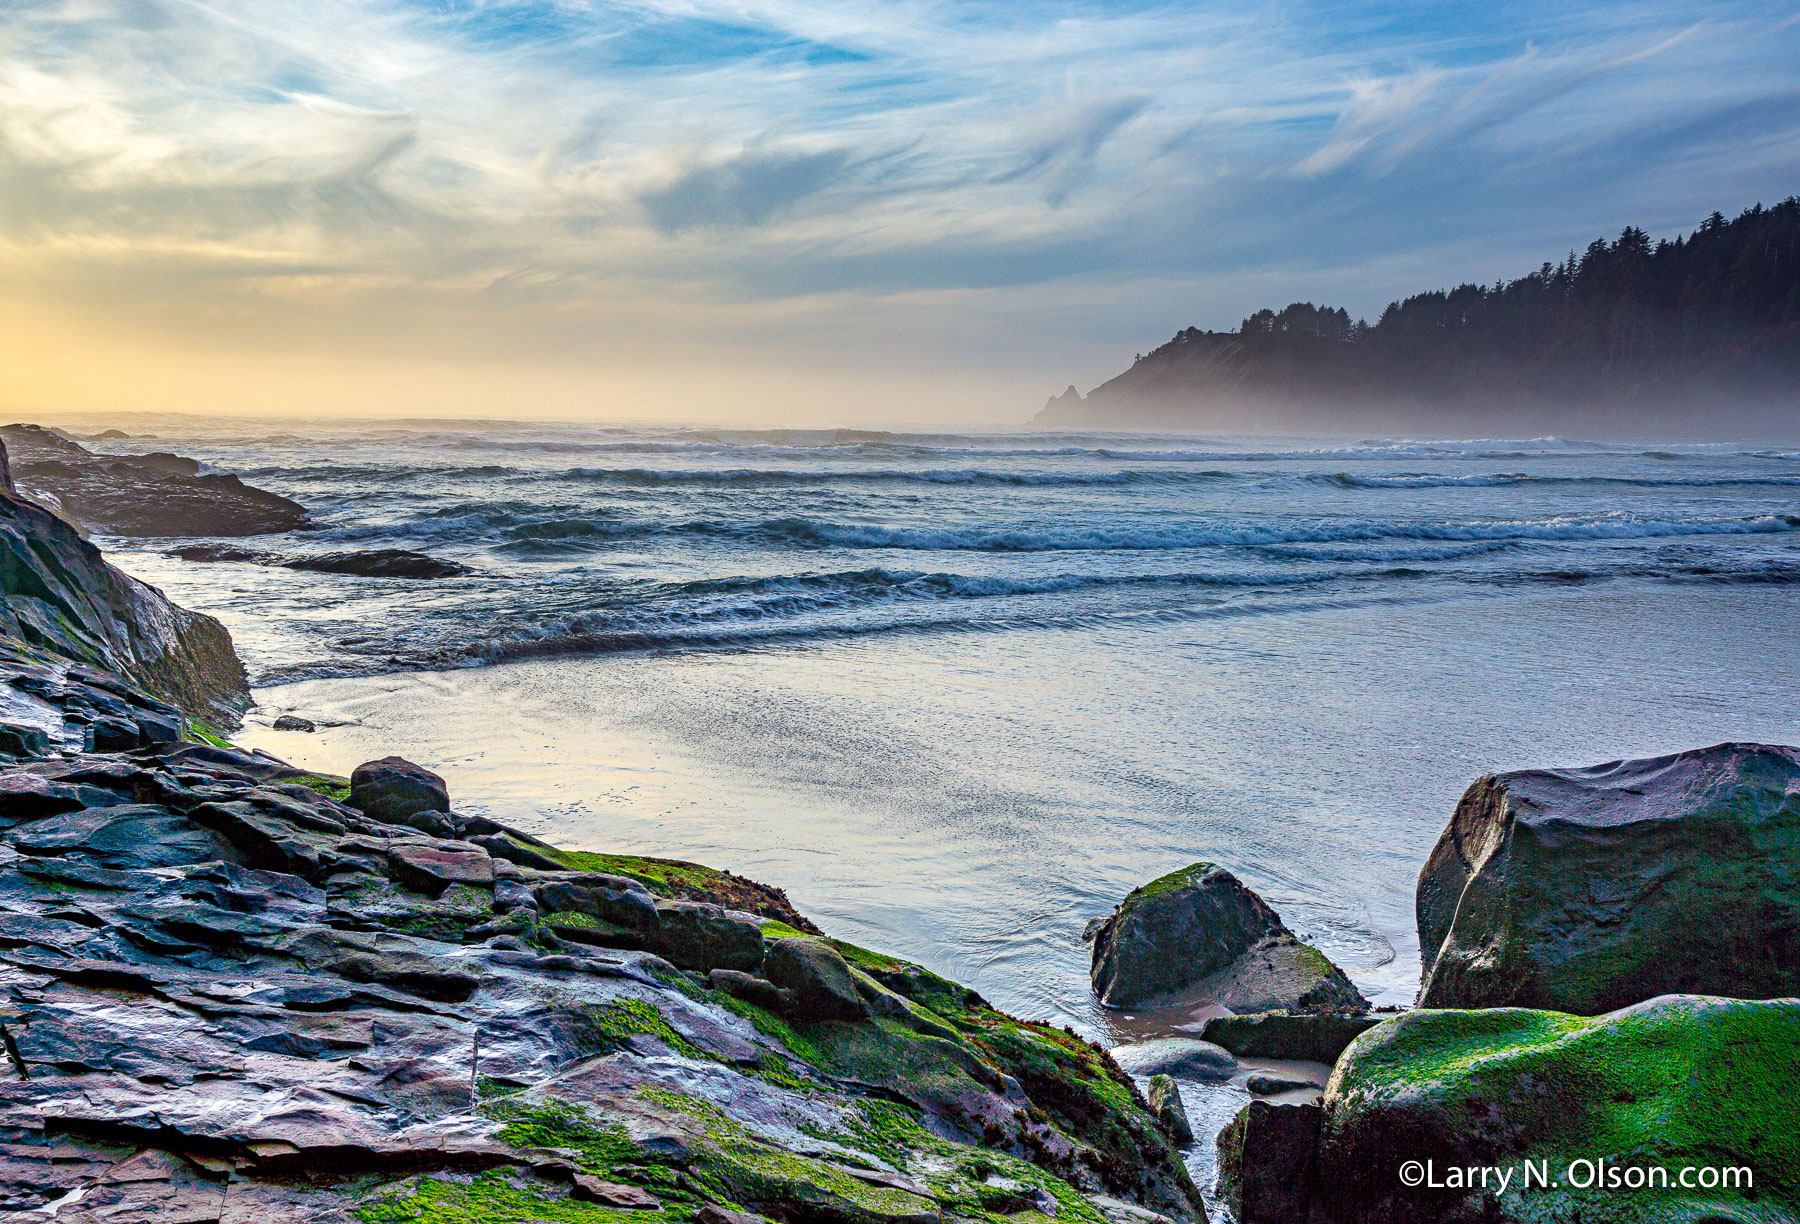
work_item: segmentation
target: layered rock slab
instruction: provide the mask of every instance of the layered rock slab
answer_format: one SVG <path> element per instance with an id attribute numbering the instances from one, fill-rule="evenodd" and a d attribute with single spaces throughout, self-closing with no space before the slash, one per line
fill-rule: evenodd
<path id="1" fill-rule="evenodd" d="M 308 525 L 306 509 L 289 499 L 243 483 L 235 474 L 205 472 L 194 459 L 161 452 L 139 455 L 98 455 L 56 431 L 33 425 L 18 424 L 0 427 L 0 443 L 9 448 L 13 480 L 21 492 L 54 508 L 58 513 L 86 529 L 113 535 L 162 537 L 255 535 L 295 530 Z"/>
<path id="2" fill-rule="evenodd" d="M 620 1209 L 696 1219 L 702 1209 L 837 1221 L 919 1221 L 1052 1206 L 1060 1219 L 1203 1219 L 1199 1199 L 1163 1126 L 1101 1051 L 1063 1032 L 1006 1017 L 927 971 L 844 944 L 779 936 L 792 954 L 765 968 L 759 918 L 691 897 L 700 869 L 683 866 L 679 899 L 614 874 L 522 868 L 471 843 L 380 821 L 297 782 L 279 761 L 226 748 L 168 745 L 115 754 L 50 757 L 0 771 L 0 786 L 21 798 L 0 820 L 0 1027 L 17 1078 L 0 1084 L 0 1210 L 33 1210 L 70 1197 L 57 1219 L 612 1221 Z M 679 950 L 691 973 L 650 950 L 619 946 L 594 922 L 588 943 L 563 937 L 551 920 L 596 911 L 638 922 L 625 938 Z M 718 989 L 717 980 L 761 983 L 762 992 Z M 156 836 L 112 836 L 150 820 Z M 661 864 L 623 859 L 656 881 Z"/>

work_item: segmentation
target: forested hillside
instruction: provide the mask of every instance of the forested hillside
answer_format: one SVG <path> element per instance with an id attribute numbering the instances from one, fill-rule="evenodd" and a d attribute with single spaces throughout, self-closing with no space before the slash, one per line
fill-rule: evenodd
<path id="1" fill-rule="evenodd" d="M 1553 413 L 1572 412 L 1597 424 L 1676 420 L 1683 413 L 1750 416 L 1763 426 L 1778 425 L 1800 392 L 1800 196 L 1770 207 L 1755 206 L 1730 221 L 1716 212 L 1688 236 L 1654 242 L 1636 226 L 1511 281 L 1423 293 L 1390 304 L 1374 323 L 1351 319 L 1344 310 L 1301 303 L 1253 314 L 1233 333 L 1185 330 L 1083 399 L 1069 394 L 1051 400 L 1040 420 L 1078 424 L 1359 424 L 1374 418 L 1449 421 L 1490 417 L 1555 425 Z"/>

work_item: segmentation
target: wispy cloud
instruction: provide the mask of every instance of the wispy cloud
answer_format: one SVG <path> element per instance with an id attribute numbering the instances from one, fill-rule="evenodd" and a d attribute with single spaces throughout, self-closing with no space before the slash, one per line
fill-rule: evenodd
<path id="1" fill-rule="evenodd" d="M 964 294 L 921 318 L 953 347 L 970 311 L 1038 327 L 1045 288 L 1069 302 L 1130 302 L 1106 325 L 1147 341 L 1184 323 L 1227 324 L 1255 305 L 1352 285 L 1366 311 L 1429 255 L 1445 279 L 1531 264 L 1564 244 L 1628 222 L 1671 225 L 1800 188 L 1797 5 L 1711 0 L 1472 7 L 1399 0 L 1381 6 L 1130 3 L 1082 0 L 1023 6 L 973 0 L 367 0 L 16 0 L 0 11 L 0 264 L 31 292 L 93 311 L 158 316 L 173 292 L 244 320 L 270 304 L 337 312 L 373 293 L 391 318 L 415 300 L 435 311 L 557 310 L 559 335 L 585 310 L 605 329 L 652 297 L 683 302 L 689 319 L 740 318 L 745 303 L 771 303 L 768 328 L 817 326 L 790 304 L 827 295 L 835 320 L 894 295 Z M 1039 347 L 1062 352 L 1082 320 L 1074 311 Z"/>

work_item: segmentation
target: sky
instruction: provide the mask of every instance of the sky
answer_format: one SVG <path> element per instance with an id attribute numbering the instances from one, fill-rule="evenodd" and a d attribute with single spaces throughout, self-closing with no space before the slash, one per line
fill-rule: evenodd
<path id="1" fill-rule="evenodd" d="M 1311 299 L 1372 317 L 1396 295 L 1521 273 L 1632 223 L 1661 236 L 1800 191 L 1800 3 L 1130 3 L 949 0 L 10 0 L 0 10 L 0 405 L 17 415 L 73 410 L 966 424 L 1021 422 L 1068 383 L 1087 390 L 1187 325 L 1228 330 L 1254 309 Z"/>

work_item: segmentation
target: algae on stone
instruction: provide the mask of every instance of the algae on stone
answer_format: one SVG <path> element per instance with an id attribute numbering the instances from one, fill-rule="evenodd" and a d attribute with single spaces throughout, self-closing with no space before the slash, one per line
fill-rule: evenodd
<path id="1" fill-rule="evenodd" d="M 1319 1199 L 1331 1222 L 1441 1221 L 1478 1208 L 1491 1220 L 1636 1224 L 1692 1219 L 1789 1220 L 1800 1214 L 1800 1129 L 1795 1126 L 1796 1073 L 1800 1071 L 1800 1001 L 1745 1001 L 1696 996 L 1666 996 L 1595 1018 L 1521 1009 L 1414 1011 L 1387 1021 L 1359 1037 L 1340 1058 L 1324 1097 L 1318 1161 Z M 1753 1170 L 1753 1186 L 1683 1189 L 1679 1186 L 1582 1189 L 1588 1166 L 1568 1170 L 1572 1161 L 1591 1161 L 1621 1170 L 1660 1168 L 1677 1178 L 1681 1168 L 1742 1166 Z M 1513 1171 L 1511 1188 L 1484 1207 L 1481 1191 L 1405 1189 L 1398 1179 L 1399 1164 L 1410 1159 L 1435 1162 L 1436 1169 L 1485 1165 Z M 1522 1189 L 1527 1161 L 1564 1184 Z"/>

